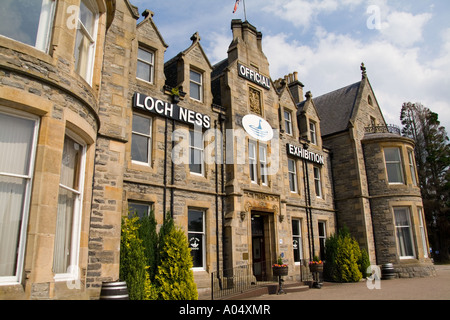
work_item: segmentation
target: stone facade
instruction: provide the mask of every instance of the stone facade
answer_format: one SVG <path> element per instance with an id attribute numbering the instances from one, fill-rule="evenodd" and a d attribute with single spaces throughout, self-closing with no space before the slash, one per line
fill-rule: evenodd
<path id="1" fill-rule="evenodd" d="M 434 274 L 428 257 L 420 191 L 414 184 L 408 161 L 413 142 L 397 135 L 367 133 L 369 125 L 386 125 L 364 69 L 362 82 L 314 99 L 310 91 L 305 94 L 296 72 L 275 81 L 270 80 L 269 63 L 262 49 L 262 34 L 246 21 L 231 21 L 232 39 L 226 59 L 212 66 L 202 47 L 200 35 L 194 32 L 189 47 L 165 63 L 164 54 L 168 47 L 153 20 L 153 13 L 147 9 L 138 25 L 138 9 L 127 0 L 97 0 L 94 5 L 82 0 L 54 1 L 48 34 L 49 44 L 45 49 L 0 35 L 0 121 L 26 121 L 30 134 L 29 156 L 19 156 L 29 163 L 28 171 L 18 175 L 11 162 L 0 160 L 0 197 L 4 197 L 12 179 L 23 179 L 22 208 L 3 207 L 3 211 L 18 216 L 23 223 L 14 225 L 20 235 L 18 243 L 0 252 L 17 252 L 17 259 L 8 257 L 8 263 L 17 265 L 17 269 L 0 269 L 0 299 L 98 299 L 102 282 L 119 280 L 121 218 L 134 210 L 141 214 L 153 209 L 159 226 L 168 214 L 187 234 L 193 253 L 195 278 L 199 291 L 210 288 L 211 273 L 248 265 L 257 280 L 273 280 L 271 266 L 280 257 L 290 266 L 288 279 L 303 280 L 309 276 L 304 264 L 315 256 L 323 257 L 324 240 L 344 224 L 368 251 L 373 264 L 394 263 L 399 276 Z M 95 41 L 86 47 L 75 45 L 82 35 L 68 22 L 78 19 L 77 10 L 81 1 L 97 14 Z M 403 161 L 404 184 L 387 184 L 384 150 L 390 147 L 400 148 Z M 269 125 L 275 135 L 268 141 L 254 137 L 243 123 L 247 114 Z M 413 253 L 405 257 L 399 247 L 400 227 L 409 227 Z M 395 208 L 407 208 L 410 213 L 410 225 L 398 225 Z M 84 49 L 89 59 L 89 64 L 82 63 L 75 51 Z M 1 145 L 11 157 L 15 146 L 0 140 Z M 0 228 L 1 236 L 8 238 L 12 223 Z M 60 225 L 68 213 L 74 224 L 66 223 L 68 234 Z M 73 203 L 63 196 L 68 193 L 73 196 Z M 190 155 L 202 161 L 193 164 Z"/>

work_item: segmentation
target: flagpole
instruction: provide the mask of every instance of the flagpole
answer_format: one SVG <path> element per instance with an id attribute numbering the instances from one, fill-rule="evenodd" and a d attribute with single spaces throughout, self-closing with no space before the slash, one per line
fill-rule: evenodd
<path id="1" fill-rule="evenodd" d="M 246 8 L 245 4 L 245 0 L 243 0 L 244 10 L 245 21 L 247 21 Z"/>

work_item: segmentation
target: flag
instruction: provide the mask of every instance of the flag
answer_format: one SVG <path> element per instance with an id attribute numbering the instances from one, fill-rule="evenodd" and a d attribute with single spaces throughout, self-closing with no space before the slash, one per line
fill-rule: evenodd
<path id="1" fill-rule="evenodd" d="M 239 4 L 240 0 L 236 0 L 235 6 L 234 7 L 233 14 L 236 12 Z"/>

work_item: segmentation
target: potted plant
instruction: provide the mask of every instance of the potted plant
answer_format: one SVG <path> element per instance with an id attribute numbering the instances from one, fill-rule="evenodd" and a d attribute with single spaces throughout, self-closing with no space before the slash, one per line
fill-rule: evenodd
<path id="1" fill-rule="evenodd" d="M 311 273 L 316 272 L 323 272 L 323 262 L 316 256 L 314 256 L 313 261 L 310 261 L 309 264 L 310 271 Z"/>
<path id="2" fill-rule="evenodd" d="M 172 102 L 176 104 L 177 103 L 180 101 L 180 92 L 179 88 L 172 88 L 171 91 L 172 98 Z"/>
<path id="3" fill-rule="evenodd" d="M 272 265 L 273 275 L 276 276 L 287 276 L 288 274 L 288 265 L 283 263 L 282 259 L 280 256 L 277 261 L 277 263 Z"/>

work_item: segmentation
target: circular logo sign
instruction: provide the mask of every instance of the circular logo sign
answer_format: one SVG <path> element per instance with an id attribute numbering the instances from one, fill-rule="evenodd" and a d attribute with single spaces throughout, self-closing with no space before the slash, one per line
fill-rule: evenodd
<path id="1" fill-rule="evenodd" d="M 247 115 L 242 118 L 242 123 L 245 130 L 250 136 L 261 141 L 270 141 L 273 137 L 273 130 L 269 123 L 264 119 L 258 116 L 254 115 Z"/>

